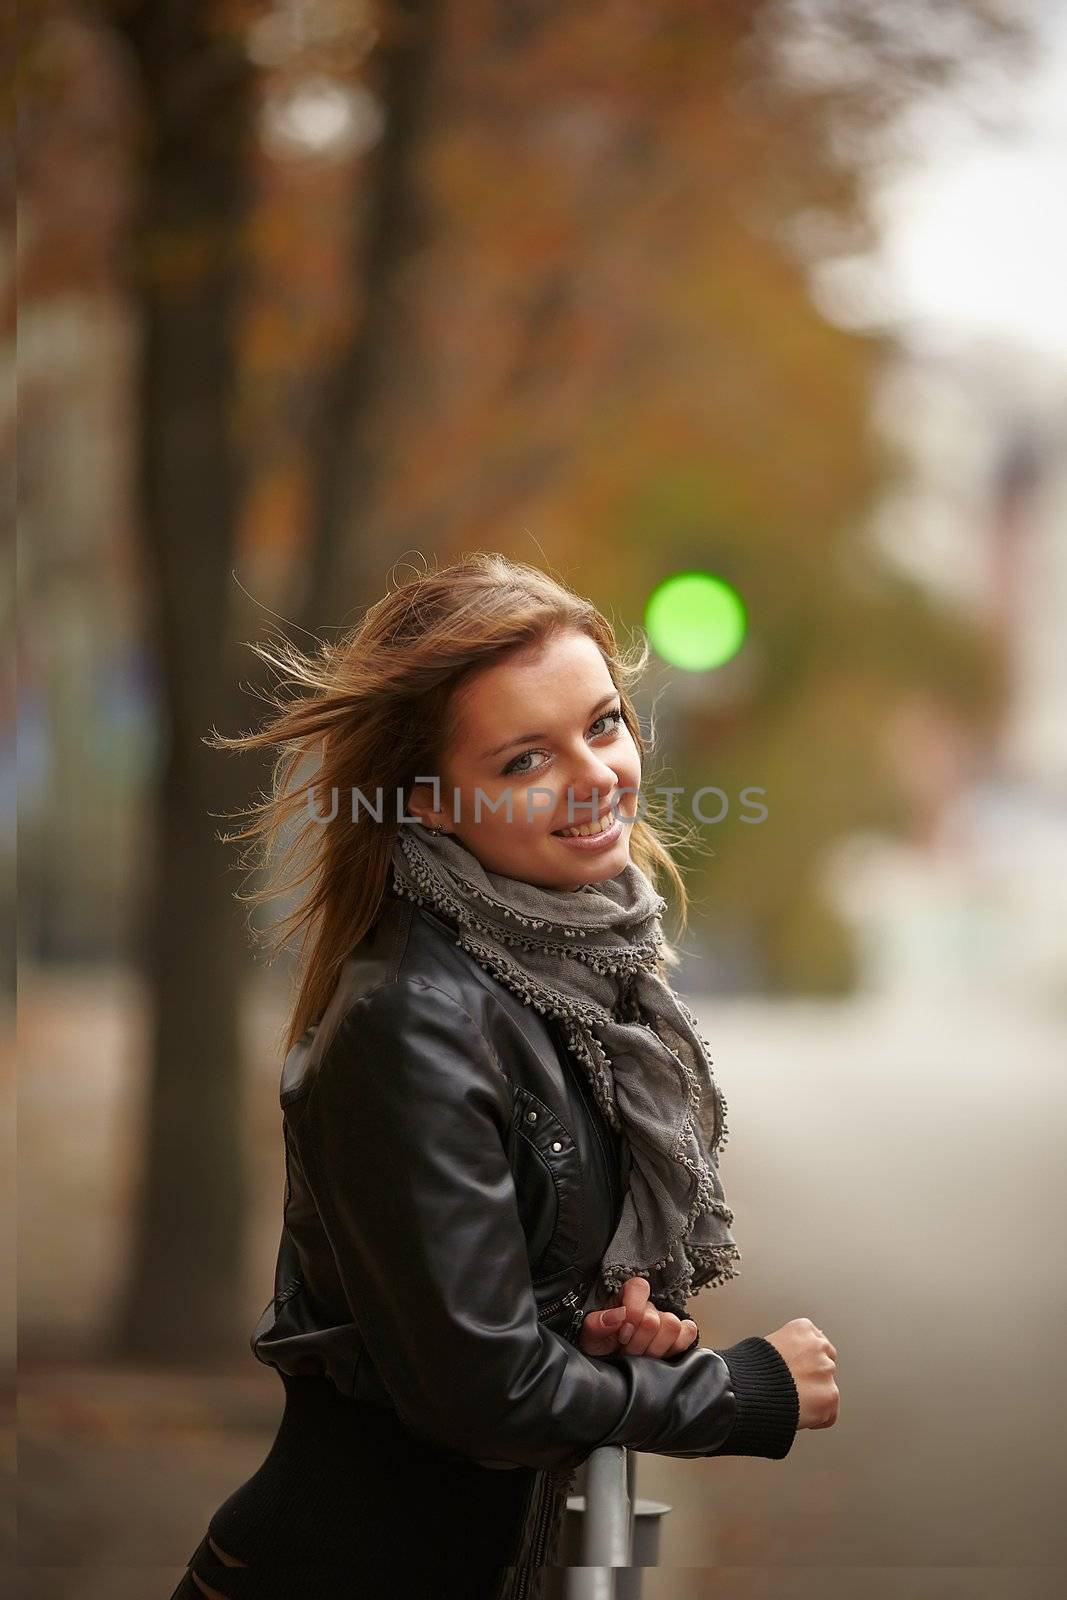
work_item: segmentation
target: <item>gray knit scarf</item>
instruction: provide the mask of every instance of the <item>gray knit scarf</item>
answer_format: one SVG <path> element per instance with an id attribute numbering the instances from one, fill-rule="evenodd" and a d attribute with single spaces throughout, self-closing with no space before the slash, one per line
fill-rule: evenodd
<path id="1" fill-rule="evenodd" d="M 525 1002 L 560 1020 L 567 1045 L 588 1072 L 598 1104 L 612 1127 L 628 1139 L 632 1159 L 629 1185 L 616 1231 L 604 1255 L 596 1303 L 605 1307 L 625 1279 L 640 1274 L 649 1280 L 652 1295 L 681 1307 L 702 1285 L 716 1286 L 737 1275 L 741 1254 L 727 1227 L 734 1220 L 718 1177 L 716 1151 L 726 1142 L 725 1101 L 713 1077 L 706 1042 L 698 1033 L 696 1019 L 657 970 L 658 947 L 663 941 L 659 920 L 668 905 L 633 861 L 614 878 L 574 890 L 544 888 L 485 870 L 470 850 L 451 834 L 434 835 L 419 823 L 400 826 L 392 858 L 394 891 L 441 913 L 457 930 L 457 943 Z"/>

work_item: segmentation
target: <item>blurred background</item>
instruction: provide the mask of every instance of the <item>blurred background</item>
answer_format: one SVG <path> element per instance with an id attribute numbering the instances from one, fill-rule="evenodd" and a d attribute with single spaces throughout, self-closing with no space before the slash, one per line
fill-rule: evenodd
<path id="1" fill-rule="evenodd" d="M 721 788 L 734 801 L 682 859 L 693 902 L 679 984 L 699 1014 L 731 1112 L 722 1170 L 744 1259 L 740 1279 L 697 1300 L 703 1343 L 717 1346 L 809 1314 L 837 1345 L 841 1414 L 834 1430 L 800 1435 L 787 1461 L 639 1459 L 639 1492 L 672 1505 L 646 1596 L 1045 1596 L 1062 1561 L 1063 1073 L 1067 1035 L 1067 254 L 1067 7 L 1055 0 L 656 0 L 37 0 L 18 39 L 18 237 L 5 245 L 4 441 L 14 444 L 14 304 L 18 292 L 19 612 L 5 600 L 19 671 L 4 678 L 0 792 L 7 827 L 1 889 L 15 926 L 16 719 L 18 726 L 18 1205 L 10 1163 L 7 1245 L 19 1303 L 5 1323 L 19 1469 L 5 1524 L 9 1560 L 26 1600 L 150 1600 L 170 1593 L 213 1508 L 262 1461 L 281 1412 L 281 1387 L 246 1342 L 271 1293 L 283 1187 L 277 1086 L 290 976 L 249 938 L 231 853 L 215 835 L 268 775 L 201 742 L 261 720 L 251 638 L 333 636 L 409 565 L 489 548 L 556 570 L 630 635 L 672 576 L 699 571 L 741 598 L 748 628 L 722 661 L 695 667 L 661 629 L 637 707 L 657 734 L 644 782 Z M 735 802 L 745 785 L 762 788 L 767 817 L 754 827 Z"/>

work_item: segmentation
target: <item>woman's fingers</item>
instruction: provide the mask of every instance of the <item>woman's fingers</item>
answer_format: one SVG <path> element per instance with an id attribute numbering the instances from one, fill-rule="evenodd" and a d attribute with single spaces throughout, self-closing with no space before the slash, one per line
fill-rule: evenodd
<path id="1" fill-rule="evenodd" d="M 621 1288 L 620 1295 L 625 1317 L 619 1336 L 620 1343 L 625 1346 L 631 1341 L 635 1332 L 641 1325 L 648 1303 L 650 1292 L 650 1285 L 647 1279 L 637 1276 L 627 1279 Z"/>
<path id="2" fill-rule="evenodd" d="M 681 1353 L 696 1341 L 699 1332 L 693 1319 L 681 1319 L 673 1313 L 661 1311 L 649 1301 L 650 1285 L 646 1278 L 635 1276 L 627 1280 L 616 1294 L 616 1305 L 586 1314 L 578 1341 L 579 1347 L 586 1354 L 600 1356 L 615 1354 L 660 1358 Z"/>
<path id="3" fill-rule="evenodd" d="M 614 1353 L 618 1347 L 618 1335 L 626 1314 L 621 1307 L 613 1307 L 588 1313 L 584 1319 L 578 1347 L 587 1355 L 606 1355 Z"/>
<path id="4" fill-rule="evenodd" d="M 698 1337 L 697 1325 L 690 1319 L 679 1319 L 674 1313 L 662 1312 L 649 1305 L 643 1314 L 641 1323 L 630 1338 L 620 1345 L 620 1353 L 636 1356 L 642 1355 L 654 1358 L 662 1358 L 680 1353 L 691 1346 Z"/>
<path id="5" fill-rule="evenodd" d="M 667 1321 L 667 1313 L 652 1306 L 645 1306 L 645 1315 L 626 1348 L 630 1355 L 660 1355 L 672 1345 L 678 1330 L 678 1317 L 672 1317 L 675 1328 L 671 1332 L 669 1326 L 664 1326 Z"/>
<path id="6" fill-rule="evenodd" d="M 642 1352 L 631 1347 L 631 1353 L 661 1358 L 681 1353 L 697 1339 L 697 1325 L 690 1319 L 679 1319 L 674 1313 L 660 1312 L 658 1328 Z"/>
<path id="7" fill-rule="evenodd" d="M 634 1324 L 633 1334 L 627 1339 L 625 1325 L 620 1333 L 620 1340 L 627 1354 L 636 1356 L 650 1353 L 650 1347 L 657 1338 L 660 1330 L 662 1317 L 667 1314 L 660 1313 L 653 1305 L 646 1305 L 639 1321 Z"/>
<path id="8" fill-rule="evenodd" d="M 620 1291 L 622 1305 L 627 1314 L 627 1319 L 636 1327 L 649 1302 L 650 1286 L 648 1280 L 642 1277 L 631 1277 L 624 1282 Z"/>

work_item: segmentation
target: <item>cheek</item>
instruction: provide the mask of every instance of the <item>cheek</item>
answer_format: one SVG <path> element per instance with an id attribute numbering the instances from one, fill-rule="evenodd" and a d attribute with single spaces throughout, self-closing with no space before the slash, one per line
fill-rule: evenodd
<path id="1" fill-rule="evenodd" d="M 544 794 L 530 795 L 525 787 L 512 780 L 511 822 L 503 798 L 507 789 L 507 783 L 492 795 L 494 803 L 500 806 L 494 814 L 484 805 L 480 829 L 493 837 L 494 841 L 505 844 L 522 839 L 530 834 L 543 831 L 547 820 L 558 811 L 558 796 L 550 799 Z"/>
<path id="2" fill-rule="evenodd" d="M 628 735 L 625 749 L 619 756 L 616 768 L 623 783 L 632 787 L 639 787 L 642 773 L 642 767 L 640 755 L 631 737 Z"/>

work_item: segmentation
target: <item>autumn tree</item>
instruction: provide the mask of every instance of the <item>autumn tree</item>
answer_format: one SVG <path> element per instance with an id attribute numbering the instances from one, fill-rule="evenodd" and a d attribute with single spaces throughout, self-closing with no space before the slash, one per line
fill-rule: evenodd
<path id="1" fill-rule="evenodd" d="M 134 953 L 149 979 L 152 1051 L 144 1188 L 121 1337 L 127 1352 L 187 1361 L 238 1348 L 242 1327 L 241 999 L 249 967 L 231 862 L 216 833 L 268 775 L 209 750 L 205 736 L 246 726 L 256 713 L 243 646 L 269 620 L 326 633 L 380 593 L 395 560 L 415 550 L 442 560 L 472 544 L 549 562 L 627 626 L 660 576 L 690 564 L 731 577 L 759 622 L 752 649 L 714 682 L 677 686 L 664 753 L 680 783 L 766 784 L 775 802 L 769 826 L 717 834 L 718 857 L 689 863 L 716 938 L 750 946 L 759 982 L 780 987 L 846 985 L 849 952 L 813 894 L 813 869 L 826 838 L 893 811 L 878 771 L 874 726 L 903 681 L 934 679 L 962 717 L 983 717 L 996 679 L 982 643 L 867 558 L 859 532 L 873 492 L 893 466 L 871 438 L 867 419 L 880 346 L 830 325 L 813 307 L 795 233 L 840 244 L 863 236 L 863 162 L 899 105 L 1005 46 L 992 3 L 958 0 L 917 31 L 912 6 L 849 7 L 835 0 L 667 0 L 657 6 L 468 0 L 109 0 L 96 6 L 47 0 L 42 16 L 76 15 L 121 55 L 133 118 L 127 152 L 136 191 L 123 282 L 139 328 L 139 528 L 164 738 L 154 791 L 149 896 Z"/>

